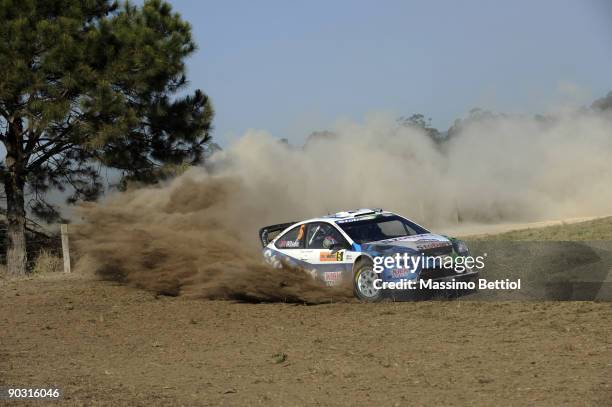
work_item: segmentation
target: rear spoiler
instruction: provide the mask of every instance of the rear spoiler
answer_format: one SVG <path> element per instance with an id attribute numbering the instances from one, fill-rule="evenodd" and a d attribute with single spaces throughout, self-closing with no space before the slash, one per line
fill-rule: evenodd
<path id="1" fill-rule="evenodd" d="M 261 241 L 263 248 L 269 244 L 270 240 L 268 236 L 272 233 L 277 233 L 297 223 L 298 222 L 289 222 L 285 223 L 267 226 L 264 227 L 259 230 L 259 237 Z"/>

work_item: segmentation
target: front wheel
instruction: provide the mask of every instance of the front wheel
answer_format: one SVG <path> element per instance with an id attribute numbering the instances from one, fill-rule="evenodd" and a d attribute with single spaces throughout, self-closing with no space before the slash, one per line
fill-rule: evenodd
<path id="1" fill-rule="evenodd" d="M 354 275 L 354 283 L 353 287 L 354 295 L 360 300 L 368 302 L 376 302 L 381 300 L 383 295 L 383 290 L 375 288 L 374 283 L 375 280 L 381 278 L 378 274 L 374 272 L 372 264 L 365 262 L 357 265 Z"/>

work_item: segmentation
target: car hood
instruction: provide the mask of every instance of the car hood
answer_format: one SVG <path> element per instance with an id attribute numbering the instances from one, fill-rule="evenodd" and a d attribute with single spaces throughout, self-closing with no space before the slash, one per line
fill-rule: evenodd
<path id="1" fill-rule="evenodd" d="M 400 237 L 371 242 L 366 243 L 361 245 L 364 251 L 381 253 L 390 252 L 412 252 L 425 253 L 436 252 L 436 254 L 443 254 L 452 252 L 452 244 L 451 240 L 444 236 L 431 233 Z"/>

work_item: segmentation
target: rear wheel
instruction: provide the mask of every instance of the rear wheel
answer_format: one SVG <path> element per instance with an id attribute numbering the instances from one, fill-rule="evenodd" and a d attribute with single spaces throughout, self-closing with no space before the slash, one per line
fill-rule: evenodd
<path id="1" fill-rule="evenodd" d="M 356 265 L 354 276 L 353 292 L 356 297 L 363 301 L 370 302 L 376 302 L 382 300 L 383 291 L 374 287 L 375 280 L 380 278 L 379 274 L 374 272 L 372 262 L 365 262 L 361 262 Z"/>

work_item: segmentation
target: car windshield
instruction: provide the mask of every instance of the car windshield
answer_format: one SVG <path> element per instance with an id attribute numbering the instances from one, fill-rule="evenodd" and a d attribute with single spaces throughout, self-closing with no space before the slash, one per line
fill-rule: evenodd
<path id="1" fill-rule="evenodd" d="M 387 239 L 404 236 L 408 236 L 429 233 L 427 230 L 415 224 L 396 215 L 381 215 L 374 217 L 369 217 L 362 220 L 358 218 L 354 219 L 336 221 L 337 223 L 355 242 L 359 244 Z"/>

